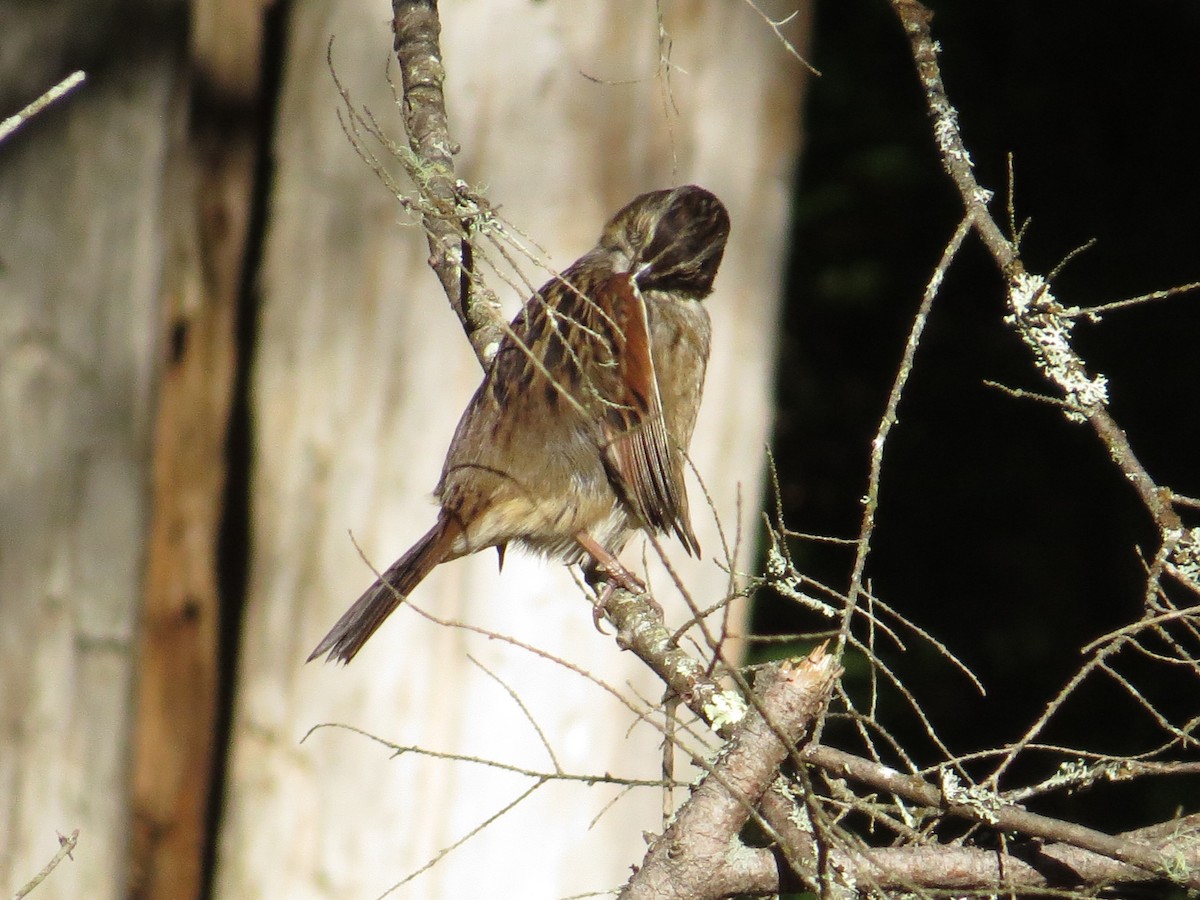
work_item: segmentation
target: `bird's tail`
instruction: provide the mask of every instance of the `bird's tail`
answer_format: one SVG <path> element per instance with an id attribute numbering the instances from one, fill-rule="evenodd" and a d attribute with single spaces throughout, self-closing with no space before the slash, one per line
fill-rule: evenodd
<path id="1" fill-rule="evenodd" d="M 324 654 L 328 654 L 328 660 L 348 663 L 388 617 L 435 566 L 447 559 L 455 539 L 462 529 L 452 517 L 442 515 L 434 527 L 388 569 L 344 614 L 308 657 L 309 662 Z"/>

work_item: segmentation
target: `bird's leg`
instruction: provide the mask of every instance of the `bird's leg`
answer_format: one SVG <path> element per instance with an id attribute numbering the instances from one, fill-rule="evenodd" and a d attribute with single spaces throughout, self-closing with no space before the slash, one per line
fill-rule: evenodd
<path id="1" fill-rule="evenodd" d="M 606 581 L 611 582 L 631 593 L 639 595 L 646 592 L 646 585 L 624 566 L 620 561 L 589 534 L 582 530 L 575 535 L 575 540 L 595 561 L 597 571 L 603 572 Z"/>
<path id="2" fill-rule="evenodd" d="M 601 621 L 608 603 L 618 586 L 634 594 L 643 595 L 646 591 L 646 585 L 631 572 L 611 553 L 585 531 L 580 531 L 575 537 L 576 541 L 592 557 L 592 564 L 585 566 L 584 572 L 586 581 L 597 590 L 597 581 L 603 578 L 603 586 L 598 588 L 593 610 L 593 618 L 596 629 L 602 633 Z"/>

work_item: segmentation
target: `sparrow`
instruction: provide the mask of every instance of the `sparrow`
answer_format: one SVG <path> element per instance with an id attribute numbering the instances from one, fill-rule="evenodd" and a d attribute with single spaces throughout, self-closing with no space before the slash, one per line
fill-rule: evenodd
<path id="1" fill-rule="evenodd" d="M 591 581 L 602 579 L 635 591 L 645 589 L 615 558 L 636 530 L 675 534 L 689 554 L 700 554 L 690 520 L 684 478 L 685 459 L 700 404 L 710 346 L 711 324 L 702 300 L 711 293 L 729 232 L 729 215 L 720 200 L 706 189 L 690 185 L 641 194 L 613 215 L 603 229 L 596 246 L 540 288 L 516 315 L 454 433 L 435 494 L 441 508 L 434 526 L 380 576 L 344 614 L 308 657 L 349 662 L 389 615 L 438 564 L 488 548 L 497 547 L 501 565 L 510 542 L 569 564 L 582 564 Z"/>

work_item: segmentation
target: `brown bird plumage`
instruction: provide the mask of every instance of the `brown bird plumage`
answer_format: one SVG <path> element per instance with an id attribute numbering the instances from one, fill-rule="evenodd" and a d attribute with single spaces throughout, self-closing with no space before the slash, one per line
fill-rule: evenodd
<path id="1" fill-rule="evenodd" d="M 695 425 L 709 352 L 711 322 L 700 301 L 710 293 L 729 232 L 729 217 L 722 203 L 708 191 L 691 185 L 639 195 L 610 219 L 596 247 L 538 290 L 514 319 L 484 379 L 458 424 L 435 493 L 442 507 L 435 525 L 353 604 L 311 654 L 348 662 L 395 608 L 437 564 L 489 547 L 505 548 L 511 541 L 570 563 L 585 561 L 593 571 L 603 563 L 585 548 L 597 546 L 615 557 L 636 528 L 676 534 L 690 554 L 700 552 L 690 521 L 684 479 L 684 455 Z"/>

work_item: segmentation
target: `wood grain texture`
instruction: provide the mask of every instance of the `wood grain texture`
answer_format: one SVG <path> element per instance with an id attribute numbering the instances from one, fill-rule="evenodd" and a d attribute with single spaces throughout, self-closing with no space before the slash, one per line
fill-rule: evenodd
<path id="1" fill-rule="evenodd" d="M 162 287 L 164 368 L 155 426 L 152 507 L 140 646 L 132 780 L 134 812 L 129 866 L 131 898 L 178 900 L 199 897 L 204 886 L 203 857 L 207 845 L 218 714 L 220 597 L 218 548 L 227 473 L 227 433 L 235 381 L 237 327 L 250 236 L 262 101 L 257 95 L 263 25 L 259 5 L 197 0 L 193 5 L 191 63 L 176 102 L 168 175 L 171 194 L 165 239 L 169 254 Z"/>
<path id="2" fill-rule="evenodd" d="M 7 896 L 43 865 L 57 846 L 56 832 L 81 831 L 75 854 L 36 889 L 38 898 L 123 897 L 129 825 L 128 783 L 136 627 L 144 561 L 154 400 L 158 376 L 158 293 L 163 267 L 164 175 L 167 125 L 182 32 L 160 31 L 152 46 L 126 43 L 121 57 L 91 72 L 86 87 L 0 146 L 0 894 Z M 5 42 L 22 47 L 21 33 L 5 27 Z M 99 16 L 90 24 L 97 35 L 109 25 Z"/>
<path id="3" fill-rule="evenodd" d="M 200 866 L 206 836 L 218 679 L 217 641 L 219 604 L 216 565 L 216 547 L 226 469 L 224 448 L 233 364 L 233 297 L 192 296 L 185 301 L 187 275 L 195 276 L 200 257 L 192 255 L 188 272 L 169 272 L 166 308 L 178 353 L 171 353 L 164 374 L 155 430 L 152 509 L 141 629 L 134 744 L 133 793 L 134 817 L 130 857 L 131 897 L 198 897 L 201 879 Z"/>

